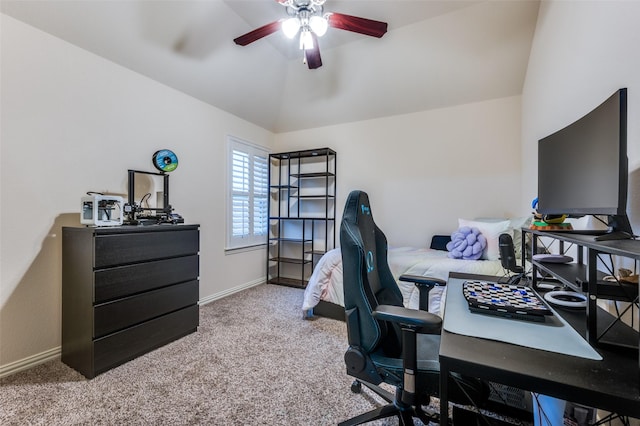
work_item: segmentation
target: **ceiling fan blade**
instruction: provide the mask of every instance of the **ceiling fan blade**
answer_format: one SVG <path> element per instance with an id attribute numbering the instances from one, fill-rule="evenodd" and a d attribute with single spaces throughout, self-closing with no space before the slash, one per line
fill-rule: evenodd
<path id="1" fill-rule="evenodd" d="M 273 22 L 265 25 L 247 33 L 234 39 L 235 43 L 241 46 L 245 46 L 251 43 L 269 35 L 277 31 L 281 28 L 281 24 L 280 20 Z"/>
<path id="2" fill-rule="evenodd" d="M 330 26 L 336 28 L 379 38 L 383 36 L 387 31 L 387 23 L 359 17 L 338 13 L 331 13 L 328 20 Z"/>
<path id="3" fill-rule="evenodd" d="M 311 33 L 313 40 L 313 49 L 305 50 L 304 52 L 307 65 L 309 69 L 316 69 L 322 66 L 322 62 L 317 37 L 315 33 Z"/>

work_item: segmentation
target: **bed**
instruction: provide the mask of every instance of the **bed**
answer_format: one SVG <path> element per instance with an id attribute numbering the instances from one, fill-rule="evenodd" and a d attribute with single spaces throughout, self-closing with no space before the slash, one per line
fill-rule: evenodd
<path id="1" fill-rule="evenodd" d="M 487 247 L 481 259 L 477 260 L 454 259 L 449 257 L 449 253 L 442 243 L 443 236 L 433 236 L 430 248 L 398 247 L 390 247 L 388 253 L 388 262 L 393 275 L 403 295 L 404 305 L 417 310 L 419 301 L 419 292 L 413 283 L 398 280 L 402 274 L 426 276 L 447 280 L 450 272 L 457 272 L 496 276 L 503 276 L 507 274 L 503 267 L 499 258 L 498 239 L 499 235 L 506 232 L 512 235 L 516 252 L 516 258 L 520 258 L 519 252 L 521 237 L 521 227 L 525 225 L 527 218 L 501 220 L 489 219 L 471 221 L 459 219 L 459 227 L 470 226 L 477 227 L 487 238 Z M 342 261 L 340 248 L 336 248 L 324 254 L 316 265 L 304 293 L 302 309 L 305 319 L 317 315 L 340 319 L 344 316 L 344 303 L 342 281 Z M 429 311 L 441 315 L 447 286 L 434 288 L 429 295 Z"/>

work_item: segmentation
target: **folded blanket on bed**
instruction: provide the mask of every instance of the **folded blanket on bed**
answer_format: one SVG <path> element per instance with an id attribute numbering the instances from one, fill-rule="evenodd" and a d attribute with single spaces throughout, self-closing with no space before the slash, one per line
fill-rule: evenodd
<path id="1" fill-rule="evenodd" d="M 446 247 L 449 252 L 448 256 L 455 259 L 476 260 L 480 259 L 484 250 L 487 245 L 487 241 L 477 228 L 473 227 L 463 226 L 451 235 L 451 240 Z"/>

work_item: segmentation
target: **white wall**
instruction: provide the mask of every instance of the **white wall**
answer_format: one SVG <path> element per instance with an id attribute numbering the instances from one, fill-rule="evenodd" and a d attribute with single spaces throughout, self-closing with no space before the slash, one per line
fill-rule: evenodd
<path id="1" fill-rule="evenodd" d="M 264 277 L 265 253 L 261 250 L 231 255 L 224 254 L 224 142 L 228 133 L 280 151 L 328 146 L 338 151 L 338 224 L 348 191 L 359 188 L 369 192 L 378 223 L 384 228 L 392 244 L 426 246 L 434 233 L 449 233 L 457 228 L 457 217 L 512 216 L 529 212 L 520 202 L 520 97 L 511 97 L 426 112 L 275 135 L 122 67 L 3 15 L 2 20 L 1 204 L 0 311 L 0 375 L 10 365 L 55 352 L 60 344 L 61 226 L 79 226 L 79 199 L 87 190 L 126 192 L 126 169 L 152 170 L 150 156 L 159 148 L 173 149 L 180 157 L 180 166 L 171 175 L 171 204 L 190 223 L 201 223 L 201 299 L 215 298 Z"/>
<path id="2" fill-rule="evenodd" d="M 2 14 L 2 48 L 1 175 L 0 373 L 3 366 L 59 348 L 61 329 L 61 226 L 79 226 L 80 198 L 88 191 L 126 192 L 127 169 L 152 170 L 151 155 L 160 148 L 174 149 L 181 164 L 171 175 L 171 204 L 189 223 L 201 223 L 200 298 L 210 298 L 263 278 L 266 259 L 263 250 L 225 256 L 225 137 L 227 133 L 269 147 L 272 143 L 273 134 L 238 118 L 8 17 Z"/>
<path id="3" fill-rule="evenodd" d="M 522 123 L 522 202 L 533 199 L 537 192 L 537 141 L 576 120 L 606 99 L 618 89 L 628 87 L 628 153 L 631 179 L 628 205 L 634 232 L 640 233 L 640 119 L 640 57 L 634 49 L 640 44 L 640 26 L 637 19 L 640 14 L 640 1 L 545 1 L 541 5 L 525 83 L 523 90 Z"/>
<path id="4" fill-rule="evenodd" d="M 433 234 L 449 234 L 458 227 L 457 218 L 492 217 L 507 217 L 530 213 L 528 207 L 520 204 L 520 97 L 518 96 L 417 113 L 280 134 L 276 134 L 276 150 L 280 151 L 327 146 L 337 151 L 337 211 L 340 218 L 348 192 L 358 188 L 368 192 L 377 224 L 384 230 L 391 245 L 427 246 Z"/>

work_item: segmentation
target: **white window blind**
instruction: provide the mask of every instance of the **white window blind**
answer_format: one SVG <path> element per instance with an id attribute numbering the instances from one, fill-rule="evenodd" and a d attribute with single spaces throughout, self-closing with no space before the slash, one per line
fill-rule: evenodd
<path id="1" fill-rule="evenodd" d="M 268 153 L 265 149 L 230 136 L 228 142 L 229 161 L 228 159 L 229 181 L 227 243 L 227 248 L 231 249 L 267 243 L 268 207 Z"/>

